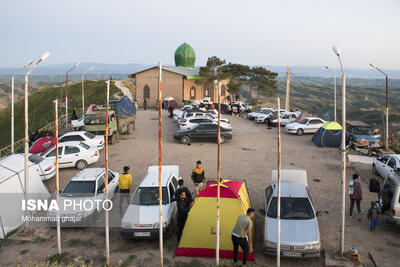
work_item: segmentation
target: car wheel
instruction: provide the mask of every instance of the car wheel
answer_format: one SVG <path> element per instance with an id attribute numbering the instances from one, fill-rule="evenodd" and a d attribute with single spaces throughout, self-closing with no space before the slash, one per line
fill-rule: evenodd
<path id="1" fill-rule="evenodd" d="M 181 139 L 181 143 L 184 144 L 190 144 L 190 140 L 191 141 L 189 136 L 183 136 Z"/>
<path id="2" fill-rule="evenodd" d="M 377 168 L 376 170 L 376 166 L 374 163 L 372 166 L 372 170 L 373 174 L 378 175 Z"/>
<path id="3" fill-rule="evenodd" d="M 220 136 L 220 144 L 223 144 L 225 141 L 225 137 L 224 136 Z"/>
<path id="4" fill-rule="evenodd" d="M 129 124 L 128 127 L 128 131 L 126 132 L 130 135 L 133 134 L 134 129 L 133 124 Z"/>
<path id="5" fill-rule="evenodd" d="M 85 169 L 87 166 L 87 162 L 84 160 L 78 160 L 76 163 L 75 167 L 77 168 L 75 169 L 81 170 Z"/>
<path id="6" fill-rule="evenodd" d="M 297 135 L 301 136 L 302 135 L 304 134 L 304 130 L 302 129 L 298 129 L 297 131 Z"/>

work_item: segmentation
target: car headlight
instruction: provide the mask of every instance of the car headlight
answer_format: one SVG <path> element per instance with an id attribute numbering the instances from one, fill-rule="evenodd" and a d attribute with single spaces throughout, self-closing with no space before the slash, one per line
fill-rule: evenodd
<path id="1" fill-rule="evenodd" d="M 155 223 L 154 225 L 153 223 L 153 228 L 159 228 L 159 223 Z M 167 223 L 165 222 L 163 222 L 163 227 L 164 229 L 167 225 Z"/>
<path id="2" fill-rule="evenodd" d="M 307 250 L 319 250 L 320 248 L 320 243 L 316 243 L 314 244 L 310 244 L 305 246 L 304 249 Z"/>

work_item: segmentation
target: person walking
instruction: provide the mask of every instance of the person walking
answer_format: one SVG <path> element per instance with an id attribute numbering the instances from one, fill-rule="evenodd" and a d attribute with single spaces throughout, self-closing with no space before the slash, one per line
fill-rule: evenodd
<path id="1" fill-rule="evenodd" d="M 187 187 L 184 186 L 184 180 L 182 179 L 181 178 L 178 182 L 179 187 L 178 188 L 175 193 L 175 195 L 174 197 L 176 201 L 179 201 L 179 199 L 181 192 L 185 192 L 186 194 L 186 198 L 188 198 L 191 202 L 192 200 L 192 195 Z"/>
<path id="2" fill-rule="evenodd" d="M 367 217 L 370 221 L 370 230 L 371 232 L 374 231 L 376 226 L 378 222 L 377 218 L 378 212 L 377 205 L 375 201 L 372 201 L 371 203 L 371 207 L 368 211 Z"/>
<path id="3" fill-rule="evenodd" d="M 173 112 L 174 108 L 173 105 L 169 105 L 168 109 L 169 113 L 169 118 L 173 118 Z"/>
<path id="4" fill-rule="evenodd" d="M 197 196 L 202 189 L 204 185 L 205 178 L 204 169 L 202 166 L 202 162 L 200 160 L 196 162 L 196 167 L 193 169 L 191 177 L 193 181 L 195 186 L 194 195 Z"/>
<path id="5" fill-rule="evenodd" d="M 349 187 L 350 207 L 350 217 L 352 217 L 354 205 L 356 202 L 358 213 L 361 213 L 361 208 L 362 192 L 361 185 L 359 179 L 359 175 L 357 174 L 353 174 L 353 178 L 350 182 Z"/>
<path id="6" fill-rule="evenodd" d="M 238 251 L 239 245 L 243 252 L 243 265 L 245 266 L 247 262 L 248 255 L 253 252 L 253 248 L 251 236 L 252 230 L 252 220 L 251 220 L 254 216 L 255 210 L 251 208 L 247 209 L 247 214 L 241 215 L 237 218 L 235 226 L 232 231 L 233 255 L 233 261 L 235 265 L 238 257 Z"/>
<path id="7" fill-rule="evenodd" d="M 133 180 L 132 175 L 128 173 L 130 168 L 128 166 L 124 166 L 126 167 L 123 167 L 123 174 L 119 176 L 118 184 L 120 196 L 120 201 L 119 205 L 120 211 L 120 215 L 122 215 L 122 211 L 124 202 L 127 202 L 129 206 L 130 196 L 130 191 L 132 184 Z"/>
<path id="8" fill-rule="evenodd" d="M 147 102 L 146 98 L 144 98 L 143 103 L 143 109 L 146 110 L 147 108 Z"/>
<path id="9" fill-rule="evenodd" d="M 177 236 L 177 240 L 179 244 L 182 235 L 185 224 L 187 219 L 188 213 L 191 207 L 193 202 L 188 198 L 185 191 L 181 191 L 179 198 L 177 201 L 177 231 L 178 229 Z"/>

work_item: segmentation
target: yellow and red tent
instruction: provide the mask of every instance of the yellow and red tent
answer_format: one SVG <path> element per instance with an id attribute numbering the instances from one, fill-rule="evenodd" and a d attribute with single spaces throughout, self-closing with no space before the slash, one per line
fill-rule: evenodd
<path id="1" fill-rule="evenodd" d="M 176 251 L 176 256 L 213 257 L 215 257 L 216 247 L 216 215 L 217 183 L 213 180 L 208 180 L 206 188 L 202 190 L 196 198 L 194 204 L 189 213 L 180 242 Z M 231 235 L 237 219 L 241 215 L 246 214 L 248 208 L 252 208 L 245 182 L 236 180 L 222 180 L 220 188 L 220 258 L 233 258 L 233 247 Z M 243 256 L 243 251 L 239 248 L 238 258 L 241 259 Z M 254 256 L 252 252 L 249 256 L 249 260 L 254 260 Z M 251 235 L 254 242 L 254 226 Z"/>

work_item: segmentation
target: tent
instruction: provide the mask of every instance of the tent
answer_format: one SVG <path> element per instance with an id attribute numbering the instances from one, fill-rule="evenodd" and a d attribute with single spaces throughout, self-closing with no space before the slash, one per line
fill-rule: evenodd
<path id="1" fill-rule="evenodd" d="M 56 141 L 55 137 L 51 136 L 48 136 L 40 138 L 34 142 L 30 148 L 29 153 L 36 154 L 38 154 L 44 152 L 55 145 L 55 141 Z"/>
<path id="2" fill-rule="evenodd" d="M 339 147 L 341 146 L 342 134 L 342 126 L 336 122 L 326 122 L 326 123 L 322 125 L 320 129 L 313 135 L 312 141 L 316 146 L 323 147 Z M 349 141 L 349 137 L 346 133 L 346 143 L 347 145 Z"/>
<path id="3" fill-rule="evenodd" d="M 178 107 L 178 105 L 175 99 L 171 97 L 168 97 L 164 98 L 164 99 L 162 103 L 162 107 L 163 109 L 167 109 L 170 107 L 168 106 L 173 106 L 174 109 L 177 109 Z"/>
<path id="4" fill-rule="evenodd" d="M 136 108 L 135 106 L 127 96 L 125 96 L 118 100 L 113 100 L 109 102 L 111 109 L 114 109 L 117 116 L 124 119 L 132 116 L 136 114 Z"/>
<path id="5" fill-rule="evenodd" d="M 25 214 L 21 206 L 21 202 L 24 197 L 25 186 L 24 175 L 24 158 L 23 154 L 13 154 L 0 159 L 0 200 L 2 204 L 0 207 L 0 239 L 3 239 L 9 233 L 16 229 L 23 224 L 22 218 Z M 43 183 L 41 177 L 39 176 L 38 165 L 28 161 L 29 167 L 28 195 L 29 193 L 28 199 L 47 199 L 50 195 L 47 189 Z"/>
<path id="6" fill-rule="evenodd" d="M 196 198 L 194 204 L 189 213 L 180 242 L 176 251 L 176 256 L 215 257 L 216 241 L 216 207 L 217 185 L 215 180 L 208 180 L 206 188 L 202 190 Z M 247 209 L 251 207 L 251 204 L 246 185 L 244 181 L 234 180 L 222 180 L 220 188 L 220 194 L 221 198 L 220 207 L 220 258 L 233 258 L 233 246 L 231 238 L 231 234 L 239 215 L 246 214 Z M 241 259 L 243 256 L 243 251 L 239 248 L 238 258 Z M 250 253 L 248 260 L 254 261 L 254 254 Z M 254 238 L 254 217 L 253 220 L 253 230 L 251 234 Z"/>

